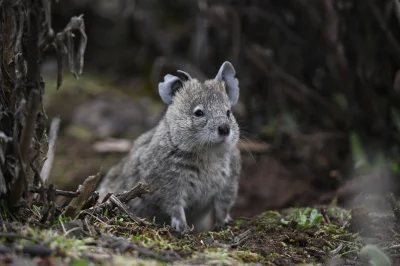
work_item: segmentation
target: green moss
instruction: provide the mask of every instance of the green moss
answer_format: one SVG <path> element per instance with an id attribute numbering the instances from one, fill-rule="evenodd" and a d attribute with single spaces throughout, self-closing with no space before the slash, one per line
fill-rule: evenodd
<path id="1" fill-rule="evenodd" d="M 272 261 L 270 260 L 278 259 L 280 256 L 278 253 L 274 252 L 270 254 L 266 257 L 267 262 L 268 261 Z"/>
<path id="2" fill-rule="evenodd" d="M 255 263 L 259 262 L 263 259 L 262 256 L 256 253 L 254 253 L 249 250 L 245 251 L 239 251 L 231 252 L 230 255 L 232 257 L 239 261 L 240 261 L 244 263 Z"/>
<path id="3" fill-rule="evenodd" d="M 259 215 L 255 221 L 256 222 L 257 230 L 264 233 L 268 231 L 277 225 L 278 225 L 279 222 L 281 218 L 281 214 L 279 212 L 273 211 L 267 211 L 260 215 Z"/>
<path id="4" fill-rule="evenodd" d="M 256 263 L 269 264 L 277 260 L 290 266 L 294 262 L 315 263 L 316 259 L 310 251 L 305 251 L 304 247 L 319 252 L 341 256 L 359 251 L 362 246 L 357 235 L 346 231 L 345 226 L 349 217 L 348 213 L 338 208 L 325 208 L 323 212 L 328 216 L 332 223 L 322 222 L 317 226 L 301 231 L 289 226 L 282 225 L 279 221 L 293 217 L 293 213 L 300 212 L 310 217 L 313 209 L 309 208 L 295 208 L 281 212 L 269 211 L 249 221 L 241 220 L 221 231 L 196 234 L 189 234 L 179 237 L 169 232 L 169 227 L 154 228 L 138 226 L 125 215 L 117 214 L 110 210 L 106 217 L 91 217 L 89 223 L 95 225 L 101 233 L 120 236 L 137 245 L 149 248 L 158 255 L 163 251 L 175 251 L 183 257 L 176 264 L 217 265 L 242 265 Z M 87 259 L 92 257 L 82 257 L 92 253 L 96 265 L 121 265 L 165 265 L 165 263 L 149 259 L 139 259 L 135 253 L 131 254 L 115 255 L 112 249 L 100 253 L 93 244 L 97 241 L 97 237 L 91 237 L 80 239 L 64 236 L 64 231 L 44 230 L 36 228 L 23 227 L 18 231 L 23 235 L 31 237 L 45 243 L 55 251 L 57 256 L 70 259 L 75 266 L 88 265 Z M 255 233 L 238 246 L 231 248 L 230 244 L 240 234 L 248 230 Z M 32 242 L 28 240 L 18 239 L 17 246 Z M 57 229 L 66 221 L 60 219 Z M 31 211 L 40 213 L 40 210 L 36 209 Z M 277 230 L 270 230 L 273 226 Z M 105 222 L 99 222 L 100 218 Z"/>
<path id="5" fill-rule="evenodd" d="M 231 227 L 229 226 L 227 226 L 226 229 L 223 230 L 218 232 L 210 232 L 207 234 L 215 239 L 225 241 L 229 241 L 233 238 L 234 234 Z"/>

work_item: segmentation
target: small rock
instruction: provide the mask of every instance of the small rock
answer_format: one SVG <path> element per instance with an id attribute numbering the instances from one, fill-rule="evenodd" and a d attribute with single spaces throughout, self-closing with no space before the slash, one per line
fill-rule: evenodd
<path id="1" fill-rule="evenodd" d="M 32 256 L 47 257 L 51 255 L 52 251 L 51 249 L 45 246 L 41 245 L 28 245 L 23 247 L 22 252 L 28 254 Z"/>
<path id="2" fill-rule="evenodd" d="M 0 254 L 4 255 L 5 254 L 11 253 L 11 249 L 5 246 L 0 246 Z"/>
<path id="3" fill-rule="evenodd" d="M 23 257 L 15 256 L 10 264 L 12 266 L 28 266 L 35 265 L 35 264 L 32 259 L 25 258 Z"/>
<path id="4" fill-rule="evenodd" d="M 64 224 L 65 228 L 69 233 L 68 232 L 68 236 L 72 236 L 77 237 L 77 238 L 82 237 L 85 235 L 85 231 L 83 229 L 83 222 L 80 220 L 72 220 L 68 221 Z"/>
<path id="5" fill-rule="evenodd" d="M 316 248 L 321 248 L 321 250 L 326 243 L 326 241 L 322 238 L 317 238 L 315 239 L 314 240 L 314 246 L 318 247 Z"/>
<path id="6" fill-rule="evenodd" d="M 214 243 L 214 239 L 211 237 L 207 237 L 204 242 L 206 245 L 210 245 Z"/>

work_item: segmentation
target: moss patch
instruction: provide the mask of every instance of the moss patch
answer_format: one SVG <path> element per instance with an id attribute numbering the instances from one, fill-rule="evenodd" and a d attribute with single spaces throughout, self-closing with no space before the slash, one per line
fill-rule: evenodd
<path id="1" fill-rule="evenodd" d="M 192 265 L 196 264 L 219 265 L 241 265 L 261 263 L 268 265 L 291 265 L 301 263 L 322 263 L 332 256 L 345 256 L 359 250 L 362 246 L 357 235 L 347 231 L 347 224 L 351 216 L 347 211 L 336 208 L 322 208 L 326 218 L 322 219 L 318 225 L 307 228 L 299 228 L 291 222 L 298 218 L 296 212 L 311 214 L 311 208 L 285 210 L 281 212 L 272 211 L 266 212 L 250 220 L 237 220 L 221 231 L 196 234 L 189 234 L 181 236 L 171 232 L 168 226 L 161 227 L 157 226 L 146 227 L 135 224 L 126 215 L 110 212 L 101 217 L 87 216 L 86 223 L 90 228 L 81 227 L 85 234 L 77 235 L 72 234 L 74 230 L 68 229 L 68 221 L 62 219 L 45 229 L 34 226 L 21 225 L 15 222 L 7 224 L 1 228 L 16 232 L 30 239 L 2 237 L 1 243 L 12 248 L 14 256 L 20 254 L 21 247 L 36 243 L 52 249 L 51 257 L 62 265 L 86 265 L 90 262 L 94 262 L 99 265 L 164 265 L 169 263 Z M 172 261 L 163 261 L 168 256 L 172 257 Z M 282 219 L 290 222 L 282 224 Z"/>

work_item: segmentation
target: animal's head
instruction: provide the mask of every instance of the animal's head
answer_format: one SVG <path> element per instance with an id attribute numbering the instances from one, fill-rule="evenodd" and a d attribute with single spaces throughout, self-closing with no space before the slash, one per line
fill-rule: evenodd
<path id="1" fill-rule="evenodd" d="M 239 128 L 230 108 L 237 103 L 239 96 L 239 84 L 234 67 L 230 62 L 224 62 L 220 68 L 215 78 L 206 81 L 202 83 L 195 79 L 185 72 L 177 71 L 181 74 L 182 78 L 168 74 L 164 78 L 164 82 L 159 83 L 159 93 L 163 101 L 169 105 L 165 118 L 168 122 L 169 129 L 173 143 L 183 149 L 188 150 L 198 149 L 200 147 L 232 147 L 237 144 L 239 137 Z"/>

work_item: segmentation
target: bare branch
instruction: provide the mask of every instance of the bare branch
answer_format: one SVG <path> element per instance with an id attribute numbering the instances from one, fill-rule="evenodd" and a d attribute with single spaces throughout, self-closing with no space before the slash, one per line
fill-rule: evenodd
<path id="1" fill-rule="evenodd" d="M 55 117 L 52 122 L 51 125 L 49 135 L 49 144 L 47 156 L 47 159 L 42 168 L 40 175 L 44 184 L 46 184 L 49 177 L 53 162 L 54 158 L 55 150 L 55 145 L 57 137 L 57 132 L 59 128 L 60 123 L 60 119 L 59 117 Z"/>
<path id="2" fill-rule="evenodd" d="M 30 27 L 29 28 L 28 47 L 27 59 L 28 63 L 27 82 L 28 80 L 27 91 L 29 93 L 28 108 L 28 112 L 25 125 L 23 129 L 19 143 L 18 151 L 21 156 L 21 166 L 22 170 L 18 176 L 12 188 L 11 205 L 15 205 L 21 199 L 23 191 L 28 192 L 28 186 L 32 184 L 32 180 L 26 174 L 26 168 L 28 164 L 33 135 L 36 125 L 38 111 L 39 113 L 41 95 L 40 94 L 40 81 L 38 61 L 39 57 L 38 41 L 39 31 L 39 18 L 36 12 L 31 11 L 28 18 Z M 29 5 L 32 9 L 34 5 L 34 1 L 31 1 Z M 22 188 L 24 183 L 24 188 Z"/>
<path id="3" fill-rule="evenodd" d="M 121 202 L 126 203 L 137 197 L 139 197 L 144 194 L 149 193 L 149 188 L 147 184 L 139 182 L 136 186 L 129 191 L 123 192 L 119 194 L 116 196 Z"/>
<path id="4" fill-rule="evenodd" d="M 368 4 L 370 11 L 377 22 L 379 26 L 383 32 L 385 34 L 388 41 L 391 46 L 393 51 L 396 55 L 393 59 L 400 63 L 400 58 L 399 60 L 400 54 L 400 46 L 393 34 L 388 27 L 387 27 L 383 17 L 379 10 L 379 9 L 372 0 L 367 0 L 366 3 Z M 396 13 L 399 6 L 398 0 L 395 3 Z"/>
<path id="5" fill-rule="evenodd" d="M 140 225 L 145 225 L 149 224 L 145 221 L 133 216 L 128 210 L 125 204 L 131 200 L 144 194 L 149 193 L 149 189 L 147 184 L 140 182 L 134 187 L 129 191 L 127 191 L 114 195 L 110 193 L 104 198 L 102 203 L 98 205 L 91 208 L 92 212 L 103 212 L 104 209 L 112 209 L 116 206 L 124 213 L 128 214 L 131 219 Z"/>

